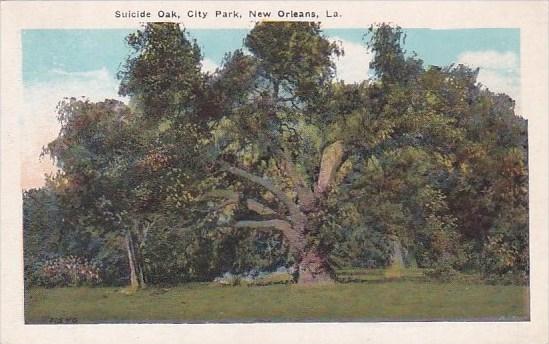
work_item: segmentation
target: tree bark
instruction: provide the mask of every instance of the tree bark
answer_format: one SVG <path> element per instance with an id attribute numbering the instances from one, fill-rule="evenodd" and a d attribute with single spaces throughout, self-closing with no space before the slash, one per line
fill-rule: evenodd
<path id="1" fill-rule="evenodd" d="M 325 194 L 331 186 L 334 180 L 337 170 L 341 164 L 343 159 L 344 153 L 344 147 L 342 141 L 336 141 L 330 145 L 325 148 L 322 155 L 320 167 L 320 172 L 318 178 L 317 184 L 315 187 L 315 194 L 319 196 Z"/>
<path id="2" fill-rule="evenodd" d="M 305 253 L 298 265 L 299 273 L 297 283 L 303 285 L 321 283 L 334 283 L 333 272 L 324 254 L 320 253 L 317 249 L 308 249 Z"/>
<path id="3" fill-rule="evenodd" d="M 138 289 L 139 287 L 139 282 L 137 276 L 136 268 L 135 263 L 135 259 L 134 254 L 132 248 L 130 235 L 129 231 L 127 232 L 126 233 L 125 240 L 125 244 L 128 256 L 129 265 L 130 273 L 130 285 L 132 289 Z"/>
<path id="4" fill-rule="evenodd" d="M 290 252 L 296 256 L 302 255 L 304 247 L 304 239 L 301 234 L 295 230 L 289 222 L 283 220 L 273 219 L 275 220 L 253 221 L 238 221 L 235 225 L 236 228 L 250 228 L 254 229 L 271 228 L 278 230 L 282 233 L 288 242 Z"/>
<path id="5" fill-rule="evenodd" d="M 248 199 L 247 198 L 246 203 L 248 209 L 255 212 L 260 215 L 275 215 L 276 213 L 275 211 L 268 207 L 253 199 Z"/>
<path id="6" fill-rule="evenodd" d="M 138 276 L 139 280 L 139 282 L 138 287 L 143 288 L 147 287 L 146 286 L 144 278 L 144 273 L 143 268 L 142 261 L 136 252 L 136 246 L 131 235 L 131 232 L 128 233 L 130 248 L 134 262 L 133 264 Z"/>
<path id="7" fill-rule="evenodd" d="M 146 288 L 145 278 L 144 277 L 144 268 L 142 264 L 139 264 L 139 279 L 140 287 L 142 288 Z"/>
<path id="8" fill-rule="evenodd" d="M 279 188 L 275 185 L 269 180 L 265 178 L 254 175 L 240 168 L 224 164 L 224 167 L 226 171 L 237 176 L 244 178 L 254 183 L 262 186 L 266 189 L 273 193 L 278 200 L 283 203 L 289 212 L 291 217 L 295 219 L 299 218 L 303 215 L 298 206 Z"/>
<path id="9" fill-rule="evenodd" d="M 222 163 L 223 168 L 228 172 L 261 186 L 273 193 L 279 202 L 283 204 L 288 211 L 287 221 L 279 219 L 256 221 L 239 221 L 235 224 L 235 228 L 273 228 L 281 231 L 287 240 L 290 251 L 297 259 L 297 283 L 303 285 L 321 283 L 330 283 L 334 282 L 332 270 L 327 259 L 327 255 L 316 247 L 307 247 L 307 237 L 313 233 L 310 228 L 312 224 L 308 215 L 318 211 L 317 206 L 319 200 L 326 195 L 334 181 L 336 172 L 342 162 L 344 154 L 344 148 L 342 142 L 338 141 L 328 146 L 324 151 L 320 164 L 320 174 L 313 192 L 310 187 L 299 173 L 289 156 L 283 152 L 279 152 L 279 156 L 282 160 L 282 166 L 287 176 L 291 179 L 298 196 L 298 205 L 277 185 L 267 178 L 256 176 L 240 168 L 231 166 L 227 163 Z M 247 208 L 259 214 L 274 215 L 274 210 L 265 207 L 255 200 L 247 199 Z M 282 217 L 285 214 L 276 214 Z"/>
<path id="10" fill-rule="evenodd" d="M 314 193 L 312 192 L 311 188 L 303 177 L 298 171 L 290 156 L 285 152 L 280 149 L 277 153 L 281 158 L 282 161 L 281 166 L 291 180 L 295 188 L 298 198 L 299 208 L 303 211 L 307 212 L 313 210 L 315 206 L 317 200 Z"/>

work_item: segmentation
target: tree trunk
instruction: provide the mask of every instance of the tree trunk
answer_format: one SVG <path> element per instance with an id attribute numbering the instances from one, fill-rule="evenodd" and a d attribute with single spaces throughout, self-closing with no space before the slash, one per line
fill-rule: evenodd
<path id="1" fill-rule="evenodd" d="M 143 264 L 139 264 L 139 281 L 141 288 L 146 288 L 146 285 L 144 277 L 144 269 L 142 265 Z"/>
<path id="2" fill-rule="evenodd" d="M 392 241 L 393 251 L 392 249 L 391 263 L 392 265 L 396 265 L 402 268 L 405 266 L 404 257 L 402 246 L 398 238 L 394 238 Z"/>
<path id="3" fill-rule="evenodd" d="M 292 221 L 297 226 L 302 238 L 306 238 L 307 234 L 311 234 L 311 226 L 314 226 L 317 221 L 311 221 L 309 215 L 318 212 L 317 206 L 319 201 L 326 196 L 335 179 L 335 175 L 343 160 L 345 150 L 342 141 L 337 141 L 324 148 L 320 164 L 320 170 L 313 194 L 309 187 L 298 174 L 290 158 L 287 164 L 290 175 L 296 184 L 300 203 L 301 219 Z M 322 252 L 317 248 L 308 248 L 302 251 L 298 266 L 298 284 L 334 283 L 333 272 L 329 264 L 326 253 Z"/>
<path id="4" fill-rule="evenodd" d="M 298 265 L 298 274 L 299 272 L 297 283 L 303 285 L 321 283 L 333 283 L 332 270 L 327 261 L 326 257 L 316 249 L 309 249 L 304 254 Z"/>
<path id="5" fill-rule="evenodd" d="M 317 207 L 320 200 L 325 198 L 334 180 L 337 169 L 341 164 L 344 154 L 344 148 L 342 142 L 338 141 L 325 148 L 322 158 L 318 182 L 313 191 L 298 171 L 291 158 L 283 150 L 279 150 L 278 154 L 282 160 L 281 166 L 287 176 L 291 179 L 297 194 L 297 201 L 289 197 L 282 188 L 267 178 L 255 175 L 247 171 L 224 162 L 221 163 L 222 168 L 227 172 L 245 179 L 263 187 L 275 195 L 278 200 L 286 209 L 288 214 L 278 214 L 288 220 L 276 219 L 257 221 L 239 221 L 235 224 L 235 228 L 274 228 L 282 232 L 287 240 L 290 251 L 297 261 L 297 284 L 334 283 L 333 272 L 327 260 L 327 255 L 316 248 L 307 247 L 308 237 L 317 233 L 311 228 L 319 220 L 315 220 L 318 211 Z M 248 209 L 260 214 L 265 213 L 265 208 L 253 200 L 247 200 Z M 268 208 L 270 216 L 275 212 Z"/>
<path id="6" fill-rule="evenodd" d="M 132 289 L 138 289 L 139 287 L 139 282 L 137 276 L 136 268 L 135 263 L 135 259 L 132 248 L 130 234 L 131 233 L 127 232 L 125 238 L 125 243 L 128 256 L 129 265 L 130 273 L 130 284 Z"/>
<path id="7" fill-rule="evenodd" d="M 147 287 L 146 286 L 144 278 L 144 274 L 142 260 L 140 254 L 140 252 L 136 252 L 136 246 L 132 237 L 131 232 L 128 232 L 129 242 L 130 249 L 133 260 L 134 269 L 138 276 L 139 280 L 138 287 L 143 288 Z"/>

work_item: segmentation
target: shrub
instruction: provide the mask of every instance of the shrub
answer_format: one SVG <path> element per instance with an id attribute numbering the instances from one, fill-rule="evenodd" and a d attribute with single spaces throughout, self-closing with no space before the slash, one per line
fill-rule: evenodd
<path id="1" fill-rule="evenodd" d="M 101 283 L 100 271 L 94 263 L 92 263 L 81 257 L 69 256 L 67 257 L 60 257 L 37 263 L 38 265 L 34 270 L 34 275 L 32 279 L 32 283 L 43 286 L 50 287 L 68 286 L 95 285 Z"/>
<path id="2" fill-rule="evenodd" d="M 528 273 L 524 272 L 513 272 L 509 271 L 505 273 L 500 275 L 493 274 L 484 276 L 484 280 L 487 284 L 496 285 L 520 285 L 524 286 L 529 284 L 529 277 Z"/>
<path id="3" fill-rule="evenodd" d="M 294 281 L 293 270 L 282 267 L 273 272 L 268 272 L 253 270 L 243 274 L 235 274 L 228 272 L 214 279 L 213 283 L 223 286 L 264 286 L 276 284 L 290 284 Z"/>
<path id="4" fill-rule="evenodd" d="M 449 264 L 441 264 L 432 269 L 427 269 L 424 273 L 426 277 L 437 280 L 444 281 L 449 281 L 455 279 L 458 275 L 459 273 Z"/>
<path id="5" fill-rule="evenodd" d="M 294 282 L 294 277 L 291 273 L 285 272 L 275 272 L 271 273 L 264 276 L 261 276 L 254 280 L 253 285 L 262 286 L 272 285 L 277 284 L 290 284 Z"/>
<path id="6" fill-rule="evenodd" d="M 240 286 L 243 281 L 243 280 L 242 276 L 233 274 L 229 272 L 227 272 L 222 276 L 214 279 L 214 283 L 216 283 L 223 286 Z"/>

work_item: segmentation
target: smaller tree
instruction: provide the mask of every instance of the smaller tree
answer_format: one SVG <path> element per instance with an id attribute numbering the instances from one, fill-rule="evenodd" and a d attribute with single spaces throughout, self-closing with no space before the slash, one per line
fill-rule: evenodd
<path id="1" fill-rule="evenodd" d="M 60 170 L 51 182 L 65 210 L 65 217 L 69 225 L 82 233 L 90 232 L 94 236 L 119 240 L 124 244 L 127 252 L 132 286 L 136 287 L 144 284 L 142 267 L 138 260 L 134 241 L 134 237 L 139 217 L 135 215 L 136 205 L 141 201 L 134 193 L 141 180 L 132 177 L 138 161 L 136 153 L 140 150 L 136 144 L 136 138 L 127 127 L 132 115 L 128 108 L 121 102 L 112 100 L 96 103 L 72 98 L 61 103 L 59 107 L 59 119 L 61 126 L 59 137 L 46 147 L 46 153 L 55 159 Z"/>

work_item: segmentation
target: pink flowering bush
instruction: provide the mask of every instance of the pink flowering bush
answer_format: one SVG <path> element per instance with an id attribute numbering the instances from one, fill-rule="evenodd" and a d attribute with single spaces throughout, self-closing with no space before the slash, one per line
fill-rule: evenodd
<path id="1" fill-rule="evenodd" d="M 100 271 L 98 267 L 94 264 L 81 257 L 71 256 L 59 257 L 45 261 L 37 271 L 37 280 L 38 284 L 49 287 L 66 286 L 95 285 L 99 284 L 101 282 Z"/>

